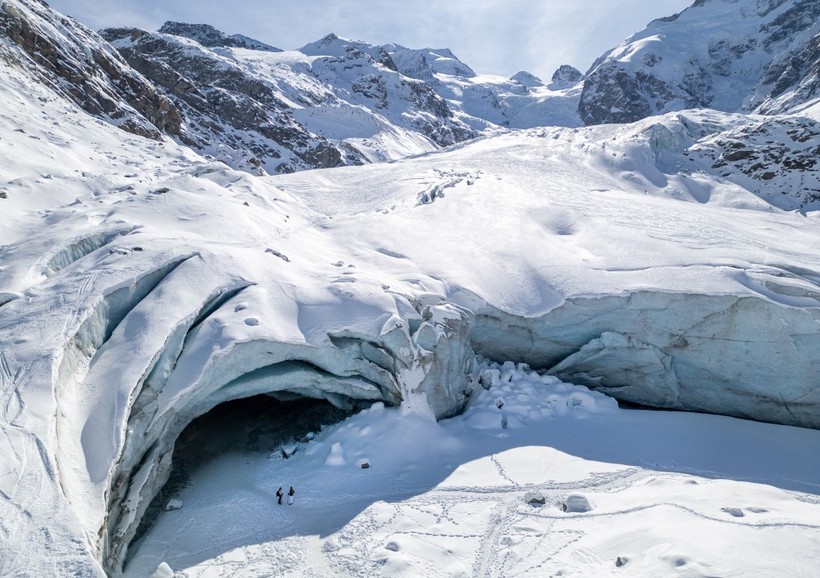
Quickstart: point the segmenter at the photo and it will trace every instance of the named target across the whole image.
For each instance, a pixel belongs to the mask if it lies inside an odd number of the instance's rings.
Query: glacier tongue
[[[142,515],[170,472],[174,442],[189,422],[225,401],[262,394],[319,398],[344,407],[378,400],[433,419],[458,413],[471,390],[473,351],[495,360],[513,360],[639,403],[743,416],[820,428],[817,381],[820,345],[820,223],[809,193],[817,181],[812,154],[817,121],[774,117],[758,128],[740,116],[698,111],[660,117],[628,127],[550,128],[494,136],[438,153],[377,165],[259,178],[210,162],[171,141],[145,141],[91,118],[2,58],[0,93],[6,109],[0,118],[3,227],[0,236],[0,467],[0,533],[15,534],[31,546],[41,576],[118,574]],[[775,176],[749,183],[757,172],[740,157],[775,134],[792,132]],[[780,206],[806,209],[806,215],[782,211],[760,197],[798,193]],[[483,368],[478,384],[504,378],[503,366]],[[450,76],[440,90],[470,89],[463,76]],[[321,66],[326,74],[355,75],[329,58]],[[505,80],[511,98],[536,87]],[[492,89],[472,91],[478,106]],[[264,52],[267,61],[290,56]]]

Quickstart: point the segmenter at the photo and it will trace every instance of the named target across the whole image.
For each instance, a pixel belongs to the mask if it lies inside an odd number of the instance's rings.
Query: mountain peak
[[[816,39],[820,33],[820,4],[815,0],[701,0],[673,17],[656,20],[596,61],[586,78],[579,108],[582,120],[587,124],[632,122],[648,116],[686,108],[710,108],[726,112],[750,112],[785,113],[795,110],[816,99],[820,79],[815,73],[820,62]]]
[[[554,73],[551,79],[553,85],[557,88],[566,88],[574,85],[581,81],[583,77],[583,74],[573,66],[564,64],[559,67]]]
[[[297,50],[309,56],[344,56],[348,48],[352,46],[364,52],[368,51],[364,48],[373,47],[365,43],[341,37],[334,33],[329,33],[320,39],[306,44]]]
[[[414,78],[427,81],[432,80],[435,74],[443,74],[465,78],[472,78],[477,75],[470,67],[458,59],[450,49],[433,49],[429,48],[419,49],[410,49],[395,44],[382,46],[391,57],[402,74]]]
[[[527,88],[530,88],[544,85],[543,81],[540,78],[529,72],[521,70],[509,78],[511,80],[517,82]]]
[[[208,24],[194,24],[170,21],[166,21],[159,30],[159,32],[191,39],[206,47],[232,47],[274,52],[281,52],[281,49],[272,46],[255,39],[239,34],[229,35]]]

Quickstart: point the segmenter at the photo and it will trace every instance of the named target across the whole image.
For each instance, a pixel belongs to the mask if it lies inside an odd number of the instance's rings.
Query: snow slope
[[[655,21],[598,59],[587,74],[578,112],[584,123],[630,122],[655,114],[688,108],[707,107],[727,112],[751,111],[771,113],[796,112],[817,101],[820,58],[820,8],[815,0],[700,0],[679,14]]]

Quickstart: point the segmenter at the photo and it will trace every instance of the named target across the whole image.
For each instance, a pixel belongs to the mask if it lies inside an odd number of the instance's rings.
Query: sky
[[[77,19],[95,30],[107,27],[130,26],[155,31],[167,20],[210,24],[229,34],[240,33],[284,49],[297,48],[333,32],[343,37],[375,44],[396,43],[411,48],[449,48],[463,61],[479,73],[509,76],[526,69],[547,81],[561,64],[569,64],[585,72],[596,58],[656,18],[674,14],[691,5],[694,0],[423,0],[241,0],[237,2],[218,0],[108,0],[103,4],[96,0],[48,0],[52,7]]]

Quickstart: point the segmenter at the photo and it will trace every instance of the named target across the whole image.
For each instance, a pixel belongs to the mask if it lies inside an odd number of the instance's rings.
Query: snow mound
[[[587,387],[568,384],[551,375],[543,375],[530,369],[526,364],[507,362],[501,364],[478,357],[473,363],[470,375],[472,393],[462,417],[466,424],[476,429],[514,429],[524,427],[535,421],[547,418],[573,417],[580,418],[595,414],[609,414],[619,410],[615,400],[601,393],[590,391]]]

